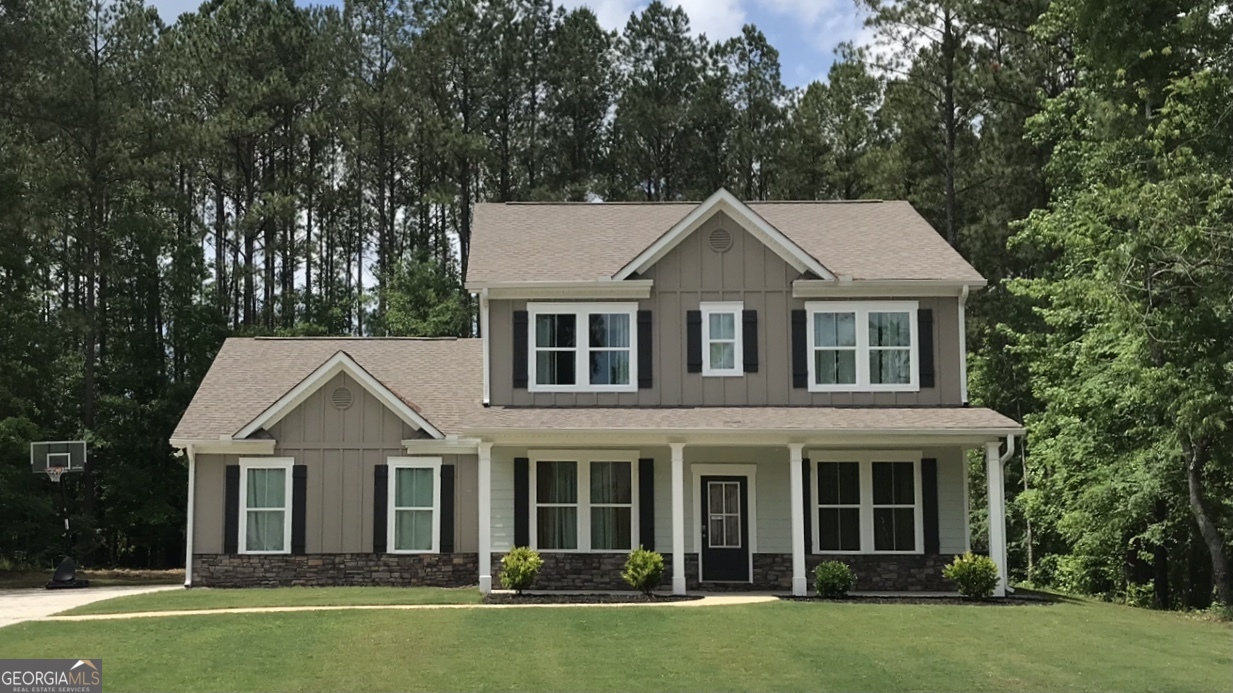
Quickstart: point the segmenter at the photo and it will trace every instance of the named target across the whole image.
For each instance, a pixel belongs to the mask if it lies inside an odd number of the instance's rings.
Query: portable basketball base
[[[51,482],[61,485],[63,474],[82,471],[86,465],[87,450],[85,441],[45,441],[31,443],[31,459],[32,471],[37,474],[45,474]],[[89,586],[89,581],[77,579],[77,564],[71,556],[66,555],[59,564],[50,582],[46,584],[46,589],[61,589],[84,588]],[[64,487],[60,485],[60,514],[63,519],[64,531],[63,537],[67,553],[71,551],[72,543],[67,508],[67,497]]]

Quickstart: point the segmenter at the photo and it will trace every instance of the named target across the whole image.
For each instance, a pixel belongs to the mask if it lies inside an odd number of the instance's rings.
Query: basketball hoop
[[[62,466],[49,466],[44,470],[50,481],[54,483],[58,483],[67,468]]]

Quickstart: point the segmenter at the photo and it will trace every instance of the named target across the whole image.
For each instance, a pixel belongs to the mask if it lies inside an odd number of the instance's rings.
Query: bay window
[[[916,318],[918,306],[917,302],[897,301],[875,302],[835,301],[808,303],[809,389],[813,392],[870,390],[915,391],[919,389],[918,339]]]
[[[530,453],[534,511],[532,515],[532,535],[534,548],[543,551],[603,551],[626,552],[634,548],[633,539],[637,534],[634,490],[637,479],[636,453],[622,452],[545,451]]]
[[[593,392],[634,391],[637,387],[632,375],[636,370],[636,304],[596,303],[575,304],[557,303],[528,303],[528,313],[531,326],[529,333],[529,391],[588,391]]]

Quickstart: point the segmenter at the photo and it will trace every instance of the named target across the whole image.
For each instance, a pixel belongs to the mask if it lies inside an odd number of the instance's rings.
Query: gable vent
[[[334,408],[341,410],[345,410],[351,407],[353,403],[353,394],[347,387],[339,387],[334,389],[331,395],[331,402]]]
[[[725,252],[731,248],[733,243],[733,238],[731,232],[722,228],[711,231],[708,240],[710,248],[717,253],[721,253]]]

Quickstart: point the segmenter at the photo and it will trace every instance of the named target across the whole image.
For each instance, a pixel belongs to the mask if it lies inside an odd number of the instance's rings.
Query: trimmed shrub
[[[994,561],[987,556],[968,553],[955,557],[953,562],[943,568],[943,577],[955,583],[960,595],[970,599],[986,599],[993,595],[999,580],[998,569]]]
[[[664,558],[660,553],[640,547],[629,554],[622,573],[622,578],[632,587],[645,595],[649,595],[660,584],[664,571]]]
[[[502,571],[500,578],[502,586],[506,589],[514,590],[516,594],[521,594],[533,584],[543,564],[543,560],[536,551],[528,547],[515,547],[501,559]]]
[[[819,596],[826,598],[840,598],[845,597],[855,584],[855,576],[848,564],[838,561],[826,561],[819,564],[815,569],[815,588]]]

